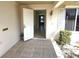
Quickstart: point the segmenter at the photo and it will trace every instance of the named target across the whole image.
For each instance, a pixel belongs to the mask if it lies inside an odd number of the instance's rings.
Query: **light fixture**
[[[53,13],[53,12],[51,9],[50,14],[51,17]]]

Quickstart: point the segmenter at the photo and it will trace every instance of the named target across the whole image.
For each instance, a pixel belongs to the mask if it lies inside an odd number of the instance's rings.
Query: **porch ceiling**
[[[67,1],[62,5],[79,5],[79,1]]]
[[[18,3],[23,4],[28,4],[26,5],[35,4],[54,4],[58,1],[18,1]]]
[[[18,1],[19,4],[25,5],[38,4],[52,4],[50,5],[54,6],[59,2],[57,1]],[[79,1],[64,1],[64,3],[63,3],[59,6],[57,7],[64,7],[68,5],[79,5]]]
[[[58,7],[60,7],[71,6],[79,6],[79,1],[63,1],[65,2]]]

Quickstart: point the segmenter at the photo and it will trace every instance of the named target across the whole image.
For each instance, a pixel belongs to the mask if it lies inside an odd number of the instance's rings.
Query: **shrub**
[[[64,31],[60,31],[59,35],[59,39],[57,41],[58,44],[64,46],[62,45],[69,44],[70,44],[70,40],[71,32],[67,30],[62,30]]]

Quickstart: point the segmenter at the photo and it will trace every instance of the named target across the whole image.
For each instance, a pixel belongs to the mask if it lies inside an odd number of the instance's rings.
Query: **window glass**
[[[77,18],[76,27],[76,31],[79,31],[79,10],[78,8]]]
[[[76,9],[66,9],[66,15],[65,19],[66,17],[65,22],[65,29],[67,30],[74,31],[75,21],[76,13]]]

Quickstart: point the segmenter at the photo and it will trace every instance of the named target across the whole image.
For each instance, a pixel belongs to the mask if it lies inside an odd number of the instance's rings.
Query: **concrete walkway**
[[[15,43],[15,47],[14,45],[4,56],[1,57],[4,58],[56,58],[57,57],[52,44],[51,40],[37,39],[30,39],[32,40],[25,41],[25,42],[21,40],[16,44]]]

